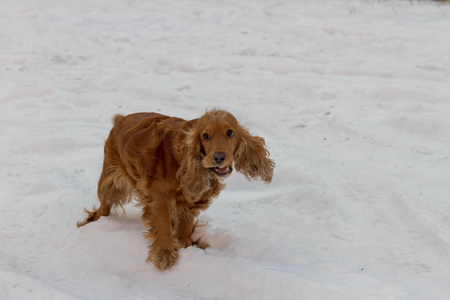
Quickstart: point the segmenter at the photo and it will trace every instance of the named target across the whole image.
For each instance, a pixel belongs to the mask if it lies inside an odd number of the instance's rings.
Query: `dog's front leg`
[[[177,215],[177,219],[175,225],[175,238],[178,240],[182,247],[186,247],[194,245],[191,237],[193,233],[195,227],[194,222],[194,218],[192,215],[184,213],[180,213]]]
[[[210,203],[209,198],[199,202],[201,206],[197,204],[190,204],[182,197],[177,197],[177,207],[178,209],[176,217],[175,228],[175,238],[178,240],[182,247],[188,247],[196,244],[199,248],[206,249],[209,245],[205,242],[203,242],[199,237],[195,242],[192,238],[193,234],[198,222],[194,219],[199,215],[201,208],[206,207]]]
[[[149,247],[148,256],[146,262],[149,263],[153,263],[158,269],[163,270],[169,269],[173,265],[174,265],[178,256],[174,243],[172,233],[171,217],[169,207],[167,201],[153,201],[149,199],[145,203],[142,217],[146,226],[150,227],[146,237],[153,240],[153,244]]]
[[[190,212],[190,213],[180,217],[176,224],[175,231],[175,237],[180,243],[182,247],[187,247],[195,245],[202,249],[206,249],[210,245],[203,241],[200,237],[195,240],[192,239],[192,236],[197,225],[198,221],[194,221],[194,217],[199,213]]]

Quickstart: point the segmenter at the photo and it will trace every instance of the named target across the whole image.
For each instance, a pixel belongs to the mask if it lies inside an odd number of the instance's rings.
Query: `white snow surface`
[[[1,0],[0,11],[0,299],[323,299],[448,299],[450,291],[450,5],[425,1],[326,0],[258,1],[218,0],[117,0],[41,1]],[[180,259],[172,269],[162,272],[145,263],[148,242],[144,240],[139,207],[132,206],[79,229],[75,225],[86,216],[82,210],[97,205],[96,186],[101,170],[104,143],[114,114],[150,111],[191,119],[201,116],[207,108],[229,109],[253,134],[263,136],[276,166],[272,184],[249,182],[235,172],[227,181],[227,187],[199,219],[203,226],[196,232],[212,245],[206,251],[193,247],[180,250]]]

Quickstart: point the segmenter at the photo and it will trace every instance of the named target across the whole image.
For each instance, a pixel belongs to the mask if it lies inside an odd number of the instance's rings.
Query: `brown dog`
[[[222,182],[232,171],[234,166],[237,171],[244,174],[249,180],[260,179],[267,183],[271,181],[275,163],[271,160],[263,138],[251,135],[246,129],[240,126],[234,116],[225,111],[215,109],[206,112],[201,118],[188,121],[155,113],[138,113],[125,116],[117,115],[114,120],[114,126],[105,144],[103,169],[98,185],[99,209],[87,210],[88,216],[86,221],[76,224],[80,227],[109,214],[112,208],[121,207],[132,200],[134,195],[143,210],[142,219],[149,228],[146,237],[154,241],[149,248],[147,263],[151,262],[161,270],[170,268],[176,261],[178,248],[195,244],[202,248],[208,247],[206,243],[191,240],[196,224],[195,219],[200,211],[209,207],[212,198],[217,197],[225,186]]]

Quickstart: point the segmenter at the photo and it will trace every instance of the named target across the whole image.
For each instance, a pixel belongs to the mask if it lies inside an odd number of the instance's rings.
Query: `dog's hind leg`
[[[102,216],[109,216],[111,209],[119,206],[121,207],[131,201],[132,187],[132,183],[122,166],[116,153],[105,153],[105,159],[101,176],[98,185],[98,197],[100,202],[100,206],[97,210],[94,206],[92,211],[85,209],[85,211],[88,215],[85,221],[77,223],[78,228],[92,222],[97,221]]]

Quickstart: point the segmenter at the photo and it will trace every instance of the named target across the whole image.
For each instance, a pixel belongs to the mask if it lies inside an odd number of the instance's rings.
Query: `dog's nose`
[[[217,152],[213,154],[213,158],[216,163],[219,164],[223,162],[226,158],[226,154],[222,152]]]

